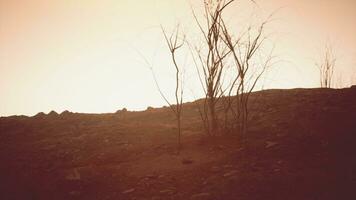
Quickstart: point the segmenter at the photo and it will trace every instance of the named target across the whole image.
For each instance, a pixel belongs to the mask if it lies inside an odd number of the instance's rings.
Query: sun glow
[[[170,62],[169,53],[166,48],[160,28],[161,24],[168,28],[179,22],[188,35],[194,33],[195,26],[190,8],[197,8],[200,4],[195,1],[167,0],[131,1],[127,0],[83,1],[46,1],[42,0],[14,1],[0,0],[0,116],[19,114],[33,115],[38,112],[70,110],[76,112],[113,112],[124,107],[133,110],[144,109],[148,106],[163,106],[164,102],[157,92],[148,67],[142,59],[142,55],[153,65],[163,90],[171,98],[170,90],[174,87],[171,76],[174,70]],[[313,64],[318,55],[319,49],[327,39],[334,43],[338,58],[336,76],[339,81],[339,86],[348,86],[356,81],[355,59],[356,29],[354,25],[356,2],[351,0],[333,1],[312,0],[292,1],[273,0],[266,2],[259,2],[257,7],[247,3],[237,3],[233,6],[238,12],[241,6],[249,6],[251,13],[257,13],[263,17],[276,10],[275,19],[269,29],[276,47],[276,55],[281,59],[270,72],[262,88],[318,87],[318,71]],[[188,78],[187,85],[188,91],[185,98],[187,101],[201,96],[199,84]],[[242,18],[234,10],[230,10],[229,18],[232,24],[238,24]],[[178,61],[184,63],[184,59]]]

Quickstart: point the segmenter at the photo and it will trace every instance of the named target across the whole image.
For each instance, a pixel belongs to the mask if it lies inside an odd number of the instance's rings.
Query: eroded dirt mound
[[[183,149],[178,155],[176,147],[176,131],[174,117],[168,108],[152,109],[142,112],[118,112],[114,114],[80,114],[67,112],[60,115],[54,113],[47,115],[42,113],[34,117],[25,116],[0,118],[0,199],[156,199],[195,199],[227,200],[238,199],[356,199],[356,123],[356,89],[331,90],[327,89],[295,89],[293,90],[270,90],[254,93],[251,98],[251,118],[249,125],[247,145],[242,145],[237,137],[230,135],[207,137],[202,133],[199,116],[193,103],[185,104],[183,120]]]

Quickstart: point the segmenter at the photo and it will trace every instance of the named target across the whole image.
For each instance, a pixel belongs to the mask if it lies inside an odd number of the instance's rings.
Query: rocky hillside
[[[207,137],[203,132],[195,102],[184,104],[183,129],[183,149],[179,155],[176,150],[176,131],[174,117],[168,108],[156,108],[141,112],[120,111],[110,114],[84,114],[65,112],[59,114],[52,112],[48,114],[40,113],[34,117],[18,116],[0,118],[0,197],[5,200],[16,199],[119,199],[127,200],[209,199],[213,200],[256,199],[356,199],[356,88],[338,89],[311,89],[269,90],[253,93],[250,106],[251,114],[248,132],[248,142],[244,147],[234,135],[226,135]]]

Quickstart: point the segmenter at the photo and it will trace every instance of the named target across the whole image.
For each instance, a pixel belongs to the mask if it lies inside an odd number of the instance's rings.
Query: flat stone
[[[121,193],[123,194],[128,194],[133,192],[136,190],[133,188],[126,190]]]
[[[193,162],[193,160],[189,159],[183,159],[182,162],[182,164],[192,164]]]
[[[210,198],[211,196],[211,194],[209,193],[198,193],[200,194],[196,194],[192,195],[190,199],[193,200],[205,200]]]
[[[234,170],[230,171],[224,174],[223,176],[226,177],[230,177],[238,172],[237,170]]]
[[[161,190],[160,193],[163,194],[171,195],[176,193],[176,191],[171,189],[167,189],[165,190]]]
[[[224,165],[224,168],[233,168],[233,165],[231,165],[227,164],[229,165]]]
[[[239,179],[239,177],[237,176],[232,176],[228,178],[228,181],[232,183],[234,183],[238,181]]]
[[[146,178],[151,179],[157,179],[158,177],[159,176],[152,174],[148,174],[150,175],[146,175]]]
[[[211,172],[219,172],[221,169],[219,167],[215,166],[211,168]]]
[[[81,180],[81,176],[77,169],[76,168],[72,170],[65,178],[68,180],[74,181]]]
[[[265,148],[270,148],[278,144],[279,143],[275,142],[267,141],[266,144]]]
[[[71,191],[69,194],[73,196],[77,196],[81,195],[81,192],[79,191]]]

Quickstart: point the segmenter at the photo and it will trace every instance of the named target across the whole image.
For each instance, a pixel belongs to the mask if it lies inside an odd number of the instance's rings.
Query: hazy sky
[[[163,106],[164,102],[155,87],[150,71],[144,63],[141,54],[153,65],[163,90],[170,97],[170,91],[174,86],[174,80],[170,78],[175,69],[171,65],[159,26],[161,24],[168,28],[180,21],[185,32],[189,33],[194,25],[189,5],[197,6],[202,1],[194,0],[143,0],[139,1],[125,0],[7,0],[0,0],[0,117],[17,114],[33,115],[40,111],[47,112],[53,110],[60,112],[67,110],[78,112],[113,112],[124,107],[133,110],[144,109],[148,106]],[[314,65],[314,60],[319,56],[321,47],[328,41],[332,43],[338,60],[336,77],[340,86],[356,83],[356,46],[356,0],[266,0],[258,1],[258,6],[237,2],[231,8],[228,16],[231,21],[240,22],[251,11],[259,16],[263,17],[276,10],[275,18],[269,30],[276,45],[276,52],[281,61],[271,70],[263,88],[318,87],[318,71]],[[198,84],[189,80],[190,73],[188,69],[186,92],[186,99],[191,100],[200,95]],[[243,9],[246,5],[250,9]]]

